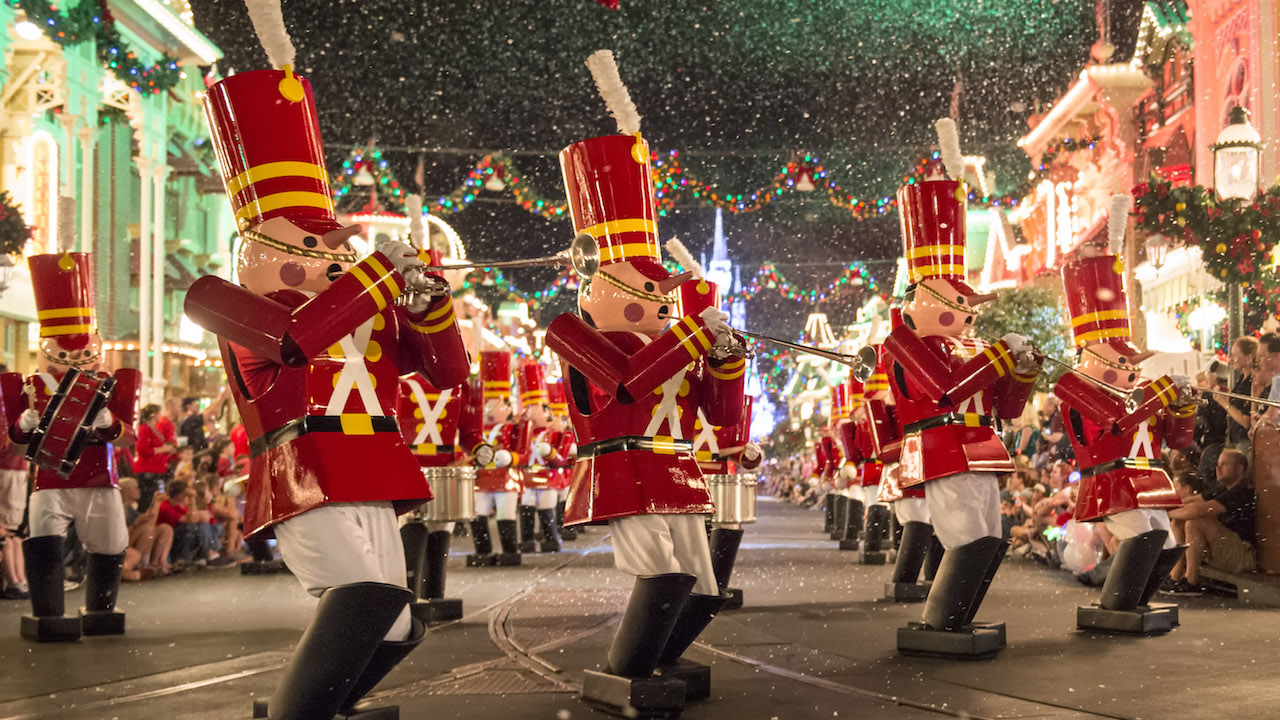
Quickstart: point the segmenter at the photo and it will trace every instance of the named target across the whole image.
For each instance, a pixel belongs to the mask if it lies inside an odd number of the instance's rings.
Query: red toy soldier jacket
[[[459,386],[442,390],[437,388],[420,372],[401,377],[398,410],[399,425],[403,438],[421,467],[439,467],[449,465],[462,456],[472,452],[482,443],[483,401],[478,382],[471,380]]]
[[[402,514],[432,497],[417,462],[409,452],[396,421],[400,375],[420,371],[437,387],[454,387],[464,382],[470,369],[448,296],[438,299],[420,317],[392,304],[403,289],[403,279],[380,252],[372,254],[311,299],[298,291],[278,291],[264,297],[210,275],[197,280],[187,293],[186,312],[196,322],[218,334],[225,368],[250,440],[250,472],[244,518],[245,536],[270,530],[271,525],[329,503],[391,501]]]
[[[1063,376],[1055,387],[1055,395],[1061,400],[1064,416],[1068,419],[1072,445],[1082,469],[1075,514],[1076,521],[1093,521],[1124,511],[1142,508],[1177,508],[1182,503],[1160,459],[1162,441],[1173,448],[1187,447],[1194,439],[1195,405],[1171,406],[1174,393],[1170,379],[1163,377],[1147,385],[1149,402],[1127,414],[1120,399],[1073,372]],[[1162,401],[1158,409],[1153,411],[1152,404]]]
[[[64,478],[55,471],[33,466],[34,480],[32,491],[50,489],[118,487],[114,442],[132,433],[141,374],[135,369],[119,369],[113,375],[116,381],[106,406],[113,418],[112,426],[89,432],[86,445],[69,476]],[[20,431],[17,423],[19,416],[28,406],[28,396],[23,392],[24,380],[19,373],[6,373],[0,376],[0,386],[3,397],[2,405],[5,411],[9,438],[14,444],[24,445],[30,441],[32,433]],[[26,379],[36,388],[33,408],[43,416],[50,400],[61,382],[63,376],[39,373]],[[107,373],[84,371],[105,378]]]
[[[576,440],[571,429],[567,429],[560,432],[552,432],[548,434],[547,441],[552,447],[552,454],[549,460],[549,464],[552,470],[547,488],[557,490],[566,490],[570,487],[572,478],[572,469],[575,463],[576,449]]]
[[[565,512],[565,524],[591,523],[640,514],[710,514],[715,510],[688,438],[684,438],[680,417],[693,417],[700,408],[710,424],[736,425],[741,419],[745,364],[743,359],[709,360],[705,379],[696,377],[689,368],[709,350],[714,340],[699,316],[687,316],[655,338],[627,332],[599,332],[576,315],[564,314],[552,322],[547,333],[547,344],[565,362],[572,423],[579,441],[577,465]]]
[[[1032,390],[1036,374],[1023,375],[1014,371],[1015,362],[1004,341],[990,346],[979,340],[932,336],[922,338],[905,326],[896,328],[883,344],[894,361],[893,373],[896,381],[892,388],[904,437],[900,459],[900,481],[903,488],[965,472],[1011,472],[1016,469],[993,427],[995,418],[1008,419],[1019,416]]]
[[[736,456],[724,454],[724,450],[744,445],[748,440],[752,414],[752,397],[745,396],[741,420],[736,425],[724,426],[709,425],[703,418],[703,413],[699,412],[695,415],[693,447],[696,459],[705,473],[720,474],[728,474],[736,471],[734,465]],[[750,471],[758,467],[759,461],[751,467],[741,467],[742,470]]]
[[[504,449],[511,453],[512,459],[510,467],[500,468],[493,462],[477,470],[476,491],[497,493],[512,492],[518,493],[523,491],[521,464],[528,457],[531,429],[528,423],[515,423],[507,422],[494,425],[485,430],[484,440],[492,446],[495,452]]]

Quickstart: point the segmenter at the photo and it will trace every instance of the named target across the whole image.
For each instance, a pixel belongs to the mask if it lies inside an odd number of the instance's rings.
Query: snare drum
[[[450,466],[422,468],[431,488],[433,499],[419,508],[415,513],[420,520],[430,522],[454,522],[471,520],[475,515],[475,469],[470,467]]]
[[[52,471],[65,478],[69,476],[84,451],[92,432],[92,424],[100,411],[106,407],[116,380],[109,375],[70,369],[63,378],[56,392],[49,400],[39,425],[33,433],[26,454],[27,459],[42,469]]]
[[[712,474],[705,477],[715,510],[711,520],[715,524],[740,524],[756,522],[756,496],[757,474]]]

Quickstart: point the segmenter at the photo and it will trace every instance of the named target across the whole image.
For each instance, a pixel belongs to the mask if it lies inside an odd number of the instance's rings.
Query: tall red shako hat
[[[480,377],[484,400],[505,398],[509,400],[511,393],[511,365],[512,355],[510,351],[482,351],[480,362]]]
[[[28,256],[28,266],[31,274],[41,338],[55,338],[60,347],[70,350],[83,349],[97,333],[95,325],[94,294],[91,263],[87,252],[64,253]]]
[[[576,234],[589,234],[600,245],[600,267],[628,261],[649,279],[661,281],[671,277],[661,263],[648,145],[640,134],[640,118],[621,80],[611,51],[603,50],[593,54],[587,62],[603,98],[618,123],[618,134],[587,139],[568,146],[559,155],[571,216]]]
[[[563,383],[559,380],[556,380],[547,382],[547,392],[550,406],[554,415],[563,416],[568,414],[568,401]]]
[[[240,230],[245,230],[273,217],[285,217],[308,232],[320,235],[343,227],[336,219],[311,84],[303,77],[286,68],[281,70],[260,70],[238,73],[208,88],[205,110],[226,190]]]
[[[905,185],[899,188],[897,195],[904,253],[908,269],[908,281],[913,284],[929,279],[938,278],[949,280],[958,290],[967,295],[976,294],[966,281],[965,255],[966,243],[965,215],[966,207],[966,196],[963,183],[952,180],[931,180]]]
[[[1126,357],[1144,354],[1132,343],[1122,261],[1116,255],[1107,254],[1079,259],[1062,266],[1063,283],[1072,324],[1072,331],[1076,347],[1081,348],[1096,344],[1109,344]]]
[[[541,404],[549,404],[549,398],[544,369],[541,363],[536,360],[529,358],[520,363],[517,376],[521,407]]]

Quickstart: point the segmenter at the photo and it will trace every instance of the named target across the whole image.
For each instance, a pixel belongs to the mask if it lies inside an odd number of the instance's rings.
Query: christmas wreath
[[[0,256],[21,254],[26,244],[31,238],[31,229],[25,222],[17,205],[13,203],[8,191],[0,191]]]

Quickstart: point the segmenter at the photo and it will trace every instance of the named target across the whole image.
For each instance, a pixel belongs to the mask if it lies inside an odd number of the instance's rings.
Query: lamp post
[[[1165,263],[1170,244],[1167,236],[1159,233],[1154,233],[1148,237],[1145,244],[1147,260],[1158,275],[1159,271]]]
[[[1236,206],[1251,202],[1257,196],[1260,172],[1260,156],[1261,136],[1249,122],[1249,113],[1243,106],[1235,106],[1231,111],[1228,123],[1219,134],[1216,141],[1210,148],[1214,155],[1214,190],[1221,203]],[[1234,342],[1241,334],[1243,325],[1240,284],[1236,282],[1229,282],[1227,290],[1229,333],[1228,343]]]
[[[0,254],[0,296],[11,285],[15,268],[15,263],[12,257],[7,254]]]

